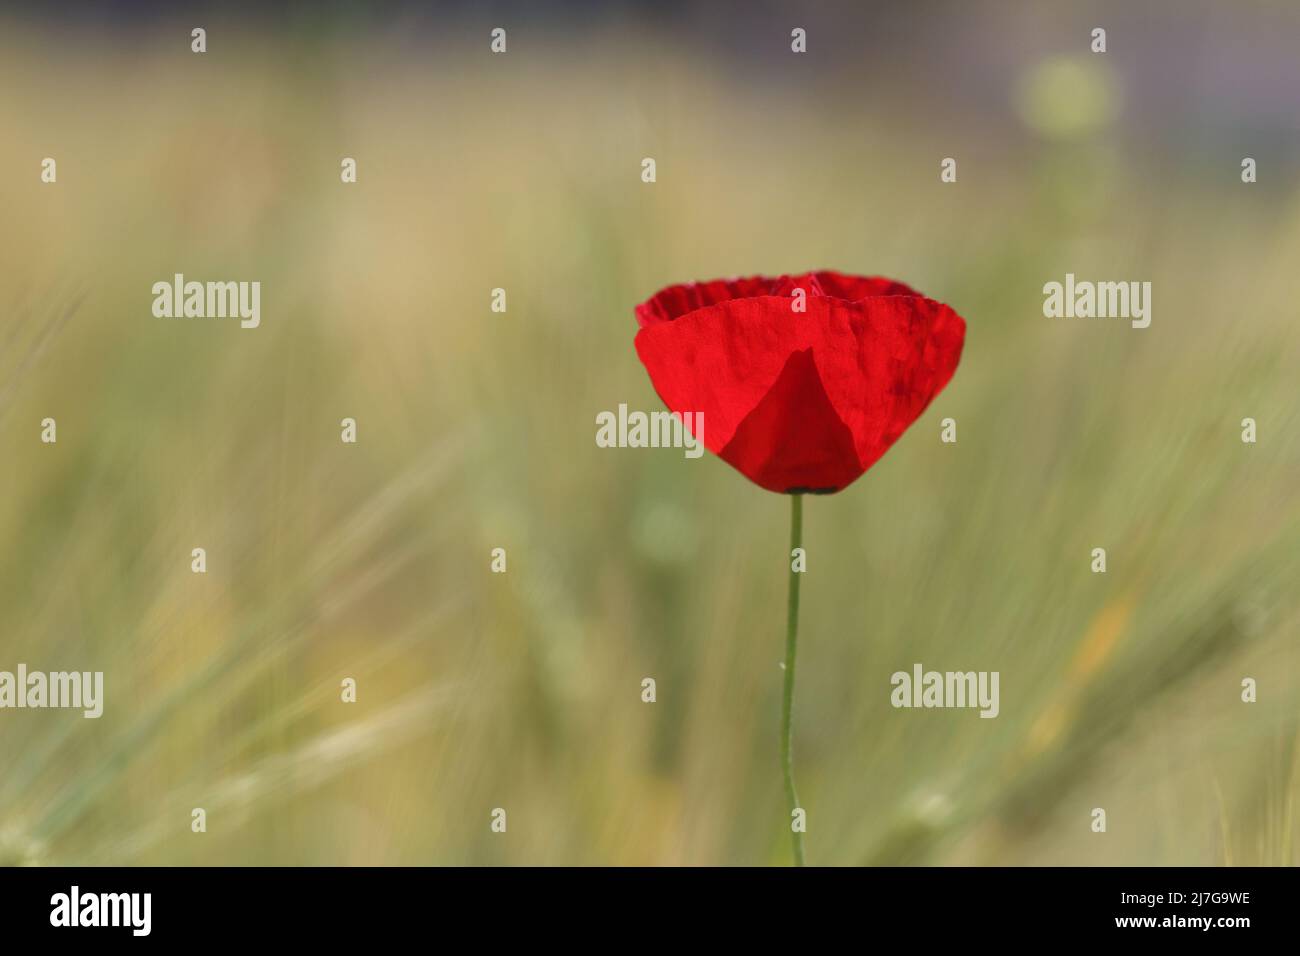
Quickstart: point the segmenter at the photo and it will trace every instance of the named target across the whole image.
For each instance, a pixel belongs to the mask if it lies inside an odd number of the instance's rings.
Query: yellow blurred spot
[[[1073,706],[1055,701],[1034,723],[1029,732],[1025,745],[1026,756],[1037,756],[1051,747],[1062,735],[1069,722],[1073,710]]]
[[[1073,685],[1080,685],[1089,681],[1111,656],[1130,619],[1134,603],[1131,596],[1124,596],[1103,608],[1093,619],[1072,659],[1067,672],[1067,680]]]
[[[1118,81],[1111,70],[1104,62],[1104,55],[1085,56],[1059,56],[1048,59],[1031,68],[1022,79],[1017,97],[1018,112],[1027,126],[1044,136],[1054,139],[1077,139],[1110,123],[1118,113],[1122,97]]]
[[[1111,657],[1130,620],[1135,603],[1131,595],[1127,595],[1103,607],[1094,617],[1084,634],[1067,668],[1063,690],[1060,696],[1047,707],[1030,728],[1024,745],[1023,756],[1027,758],[1036,757],[1051,747],[1063,736],[1073,718],[1079,693],[1083,687],[1104,665]]]

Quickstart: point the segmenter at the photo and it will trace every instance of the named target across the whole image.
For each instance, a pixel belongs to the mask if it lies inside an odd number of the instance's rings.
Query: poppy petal
[[[781,493],[800,491],[821,492],[835,491],[851,483],[861,473],[852,433],[838,415],[822,385],[811,350],[800,350],[791,354],[777,380],[754,409],[744,419],[718,455],[765,489]],[[817,474],[815,486],[802,484]]]
[[[761,485],[775,490],[843,488],[875,462],[921,413],[954,372],[963,347],[965,322],[947,306],[920,296],[896,294],[850,300],[831,295],[807,297],[804,312],[794,312],[791,297],[768,295],[734,298],[642,327],[635,346],[658,394],[672,411],[704,413],[704,444]],[[858,280],[856,285],[835,273],[820,273],[817,280],[826,288],[849,293],[871,288],[906,287],[883,280]],[[727,450],[750,415],[756,415],[734,447]],[[853,441],[847,445],[836,425],[846,428]],[[757,409],[780,383],[779,394]],[[767,437],[754,434],[761,424],[770,431]],[[778,420],[781,407],[787,408],[787,420]],[[809,359],[792,360],[796,353],[808,353]]]
[[[649,300],[636,307],[636,316],[639,326],[644,327],[661,322],[672,321],[697,309],[733,299],[767,294],[773,280],[760,276],[746,278],[720,279],[674,285],[664,288]]]
[[[888,278],[852,276],[829,270],[813,273],[827,296],[854,301],[874,296],[897,295],[920,297],[919,293],[903,283]]]

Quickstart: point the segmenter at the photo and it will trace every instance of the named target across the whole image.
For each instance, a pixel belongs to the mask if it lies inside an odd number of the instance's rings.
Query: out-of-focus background
[[[688,462],[678,450],[598,449],[596,413],[661,407],[633,350],[633,306],[664,284],[696,278],[828,268],[899,278],[958,309],[970,327],[956,379],[886,457],[842,495],[808,499],[795,750],[811,862],[827,864],[1293,864],[1299,861],[1300,326],[1296,311],[1300,233],[1300,9],[1286,2],[1169,3],[700,4],[458,4],[434,10],[315,5],[281,16],[122,3],[2,14],[0,36],[0,669],[105,671],[105,713],[0,710],[0,860],[36,864],[778,864],[790,855],[777,749],[789,506],[711,456]],[[931,669],[1000,671],[1001,715],[892,709],[889,676],[918,662]],[[262,325],[152,317],[152,284],[174,275],[262,282]],[[1152,325],[1044,318],[1042,286],[1065,276],[1152,282]],[[359,183],[340,183],[341,158],[357,158]],[[958,420],[957,445],[938,440],[943,417]],[[1108,573],[1090,573],[1092,548],[1108,549]],[[208,53],[190,53],[192,27],[206,28]],[[940,183],[942,158],[958,159],[958,182]],[[343,417],[357,419],[358,444],[339,441]],[[192,548],[207,549],[208,573],[190,573]],[[57,419],[57,445],[39,442],[44,417]],[[495,26],[507,28],[507,54],[489,52]],[[807,29],[807,54],[790,52],[792,28]],[[40,182],[42,158],[57,159],[57,184]],[[495,547],[507,549],[508,573],[489,573]],[[1258,421],[1258,443],[1242,444],[1242,418]],[[1242,158],[1258,161],[1258,183],[1241,182]],[[344,677],[358,681],[357,703],[339,701]],[[657,183],[641,183],[642,158],[656,158]],[[1244,677],[1258,680],[1258,703],[1240,700]],[[641,702],[642,678],[657,679],[657,703]],[[207,833],[191,833],[192,808],[207,810]],[[489,310],[495,287],[507,289],[507,313]],[[1089,52],[1099,25],[1109,50]]]

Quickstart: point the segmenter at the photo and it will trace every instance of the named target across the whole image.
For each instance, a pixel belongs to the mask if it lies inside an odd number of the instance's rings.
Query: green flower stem
[[[792,757],[792,714],[795,673],[800,579],[800,573],[794,570],[793,555],[788,555],[791,565],[789,581],[788,611],[781,726],[781,758],[786,794],[793,823],[793,812],[799,805],[793,774]],[[802,529],[802,494],[791,494],[791,552],[801,547]],[[803,834],[792,828],[791,832],[795,866],[804,866]]]

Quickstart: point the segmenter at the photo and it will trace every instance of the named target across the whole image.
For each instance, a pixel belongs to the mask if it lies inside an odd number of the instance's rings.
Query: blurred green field
[[[7,21],[0,41],[0,668],[104,670],[107,704],[99,721],[65,711],[0,711],[0,862],[45,864],[785,864],[790,854],[777,748],[789,503],[750,484],[713,456],[595,447],[599,410],[661,407],[634,352],[632,307],[664,284],[695,278],[827,268],[896,277],[957,308],[970,327],[955,380],[881,462],[842,495],[807,499],[795,756],[812,864],[1297,864],[1300,547],[1300,346],[1294,264],[1300,257],[1300,173],[1271,166],[1253,187],[1239,182],[1237,142],[1150,145],[1126,123],[1123,71],[1062,58],[1061,44],[1018,47],[998,116],[968,115],[914,82],[868,96],[851,75],[804,74],[787,59],[745,70],[662,33],[607,28],[574,56],[563,34],[515,34],[505,58],[439,38],[423,57],[391,36],[328,34],[298,39],[231,28],[200,58],[162,27],[120,43]],[[932,669],[1001,671],[1001,716],[891,708],[889,675],[918,661]],[[173,275],[262,282],[262,326],[151,317],[151,284]],[[1042,288],[1064,276],[1153,282],[1153,325],[1043,318]],[[939,159],[959,156],[959,182],[939,184]],[[341,157],[358,158],[359,183],[339,184]],[[1108,574],[1089,573],[1090,549],[1108,549]],[[58,184],[39,182],[42,157],[58,158]],[[939,443],[939,420],[958,420],[958,444]],[[508,574],[488,573],[493,547],[508,550]],[[339,442],[341,418],[358,420],[358,444]],[[657,158],[658,182],[640,183],[641,157]],[[208,574],[189,572],[193,547],[207,548]],[[58,420],[58,444],[38,441],[44,417]],[[339,702],[342,678],[357,678],[358,703]],[[1242,677],[1258,679],[1258,703],[1240,701]],[[508,313],[488,310],[493,287],[507,289]],[[1091,808],[1107,809],[1108,833],[1091,833]],[[1240,442],[1245,416],[1259,421],[1258,444]],[[190,833],[192,807],[207,809],[207,833]],[[488,829],[494,807],[508,810],[508,833]],[[640,702],[645,676],[658,680],[658,702]]]

